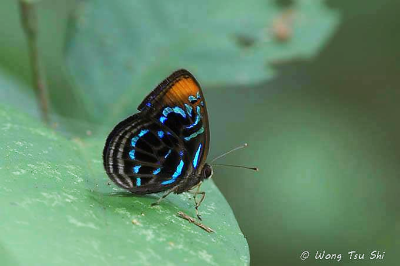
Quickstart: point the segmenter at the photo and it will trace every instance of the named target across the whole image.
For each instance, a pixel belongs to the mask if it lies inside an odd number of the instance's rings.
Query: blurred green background
[[[223,162],[260,167],[260,172],[223,168],[215,169],[214,180],[230,204],[250,247],[251,265],[319,265],[327,263],[370,265],[399,265],[400,218],[398,197],[400,188],[400,144],[398,115],[400,111],[400,66],[399,1],[338,1],[330,0],[323,3],[326,12],[335,12],[337,21],[330,26],[330,36],[320,41],[320,47],[314,49],[312,56],[299,56],[295,53],[272,60],[266,57],[271,74],[263,77],[259,64],[229,70],[255,72],[255,77],[248,82],[224,84],[218,77],[226,77],[227,73],[216,73],[217,78],[203,88],[209,110],[212,139],[210,158],[244,142],[249,144],[248,148],[224,158]],[[91,95],[95,82],[89,79],[79,83],[79,78],[85,79],[85,74],[73,73],[81,63],[64,57],[64,47],[67,42],[67,54],[77,54],[75,43],[68,44],[71,28],[68,24],[69,15],[76,16],[75,2],[63,1],[44,1],[39,4],[40,20],[40,45],[45,61],[53,110],[60,116],[75,120],[85,117],[92,123],[98,122],[95,111],[96,106],[87,107],[90,101],[77,92]],[[25,39],[19,24],[18,7],[14,0],[4,0],[0,5],[1,24],[0,69],[27,84],[25,95],[29,95],[30,71]],[[141,89],[131,94],[123,110],[112,110],[113,115],[106,117],[110,124],[134,111],[141,98],[168,73],[168,68],[160,70],[156,66],[138,75],[146,77],[146,82],[134,81],[130,90]],[[313,259],[316,250],[344,254],[340,262]],[[201,84],[208,84],[207,64],[194,70]],[[369,260],[369,253],[375,249],[386,253],[383,260]],[[352,250],[365,254],[365,260],[350,260],[347,253]],[[193,60],[189,48],[182,56],[182,63],[186,68],[187,61]],[[282,47],[289,46],[301,32],[276,45]],[[276,7],[285,8],[291,5],[291,1],[271,1]],[[300,253],[309,250],[312,256],[304,262],[300,260]],[[13,99],[6,99],[4,91],[1,101],[8,102]],[[251,35],[239,39],[253,39]],[[23,102],[15,102],[23,109]],[[80,23],[89,23],[83,19]],[[172,62],[170,68],[176,67]]]

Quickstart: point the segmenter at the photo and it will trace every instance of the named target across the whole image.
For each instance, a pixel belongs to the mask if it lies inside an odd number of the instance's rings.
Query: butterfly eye
[[[208,164],[205,164],[202,173],[203,171],[203,176],[205,179],[209,178],[213,175],[213,171],[212,167]]]

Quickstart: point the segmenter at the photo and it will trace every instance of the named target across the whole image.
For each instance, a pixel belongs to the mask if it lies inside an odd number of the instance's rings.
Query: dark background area
[[[297,265],[301,263],[299,257],[303,250],[308,250],[312,256],[303,264],[314,265],[339,262],[320,261],[312,258],[317,250],[343,254],[340,264],[353,264],[366,265],[378,263],[382,265],[397,265],[400,258],[398,254],[400,225],[398,193],[400,186],[399,174],[400,144],[399,134],[400,92],[400,35],[396,33],[400,25],[398,15],[400,3],[396,1],[329,1],[331,7],[340,10],[342,21],[333,37],[315,60],[285,63],[277,66],[280,75],[273,80],[253,87],[240,87],[207,91],[213,134],[212,151],[223,151],[244,141],[249,143],[249,148],[226,158],[227,162],[260,167],[260,173],[230,169],[215,169],[215,181],[229,201],[248,240],[250,247],[252,265]],[[220,114],[218,104],[221,98],[234,108],[229,117]],[[383,261],[369,260],[369,253],[374,250],[386,251]],[[350,260],[346,253],[353,250],[365,254],[366,259],[361,261]],[[215,134],[228,136],[230,142],[215,138]],[[226,126],[221,133],[221,122]]]

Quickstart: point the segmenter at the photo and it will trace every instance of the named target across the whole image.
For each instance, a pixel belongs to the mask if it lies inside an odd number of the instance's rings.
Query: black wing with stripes
[[[174,73],[160,84],[142,103],[139,107],[140,112],[119,123],[108,136],[103,154],[104,166],[108,175],[117,185],[137,194],[146,194],[160,192],[176,186],[181,186],[180,192],[186,190],[201,181],[201,171],[205,163],[209,145],[209,132],[207,112],[202,92],[197,82],[189,72],[182,70]]]

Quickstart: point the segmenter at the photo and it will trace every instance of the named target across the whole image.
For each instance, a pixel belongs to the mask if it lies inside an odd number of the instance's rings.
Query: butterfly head
[[[211,178],[213,174],[213,170],[212,166],[206,163],[203,168],[201,174],[202,178],[205,179]]]

